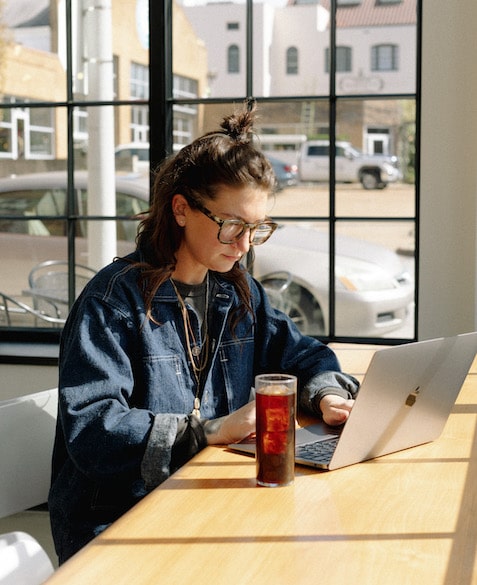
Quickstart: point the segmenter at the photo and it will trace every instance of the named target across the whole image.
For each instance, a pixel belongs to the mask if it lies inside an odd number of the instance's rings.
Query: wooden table
[[[469,585],[477,582],[477,367],[474,363],[442,436],[437,441],[378,459],[330,472],[324,472],[298,467],[294,485],[283,488],[256,488],[254,460],[219,447],[208,447],[58,570],[47,584],[174,585],[239,585],[341,584],[352,585]],[[375,348],[351,347],[337,352],[346,371],[362,375]]]

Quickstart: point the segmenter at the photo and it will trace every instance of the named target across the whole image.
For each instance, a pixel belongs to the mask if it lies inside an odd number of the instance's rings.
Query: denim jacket
[[[155,297],[152,310],[154,321],[148,319],[138,279],[138,269],[125,260],[117,260],[98,273],[85,288],[72,309],[63,332],[60,352],[59,407],[49,503],[53,535],[61,563],[122,514],[149,491],[169,476],[183,461],[174,461],[174,444],[180,427],[192,411],[196,388],[196,382],[185,352],[184,326],[176,294],[170,281],[163,283]],[[209,307],[211,315],[209,330],[211,360],[201,402],[201,416],[206,419],[223,416],[248,402],[255,375],[266,372],[287,372],[298,376],[301,406],[320,414],[316,406],[323,395],[332,393],[351,398],[358,389],[358,381],[341,373],[339,364],[332,350],[317,340],[302,335],[288,317],[272,308],[261,285],[248,275],[254,316],[247,313],[232,333],[228,317],[240,302],[232,284],[219,274],[211,273],[214,294]],[[193,426],[197,439],[196,452],[207,444],[201,425],[194,421]],[[199,320],[193,309],[189,306],[191,322],[196,330],[195,336],[201,346]],[[139,259],[137,251],[131,258]]]

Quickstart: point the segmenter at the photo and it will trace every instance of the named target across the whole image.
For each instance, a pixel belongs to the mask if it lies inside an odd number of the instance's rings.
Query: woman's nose
[[[240,238],[234,245],[244,254],[248,252],[250,248],[250,230],[246,229]]]

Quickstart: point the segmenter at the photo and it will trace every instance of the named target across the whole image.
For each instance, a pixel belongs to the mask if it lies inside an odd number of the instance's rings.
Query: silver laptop
[[[296,463],[328,470],[336,469],[435,440],[440,436],[464,381],[477,352],[477,331],[456,336],[406,344],[376,351],[371,361],[347,422],[341,429],[330,427],[321,422],[304,428],[296,429]],[[255,453],[255,442],[247,441],[227,446],[232,450],[251,455]]]

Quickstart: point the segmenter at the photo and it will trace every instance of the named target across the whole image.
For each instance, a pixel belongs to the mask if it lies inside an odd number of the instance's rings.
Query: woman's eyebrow
[[[222,219],[226,218],[227,219],[237,219],[242,221],[248,224],[248,223],[252,223],[254,224],[263,222],[268,221],[272,221],[272,218],[268,216],[258,219],[252,222],[248,222],[245,218],[239,215],[235,214],[229,214],[224,212],[222,215],[219,213],[215,213],[213,214]]]

